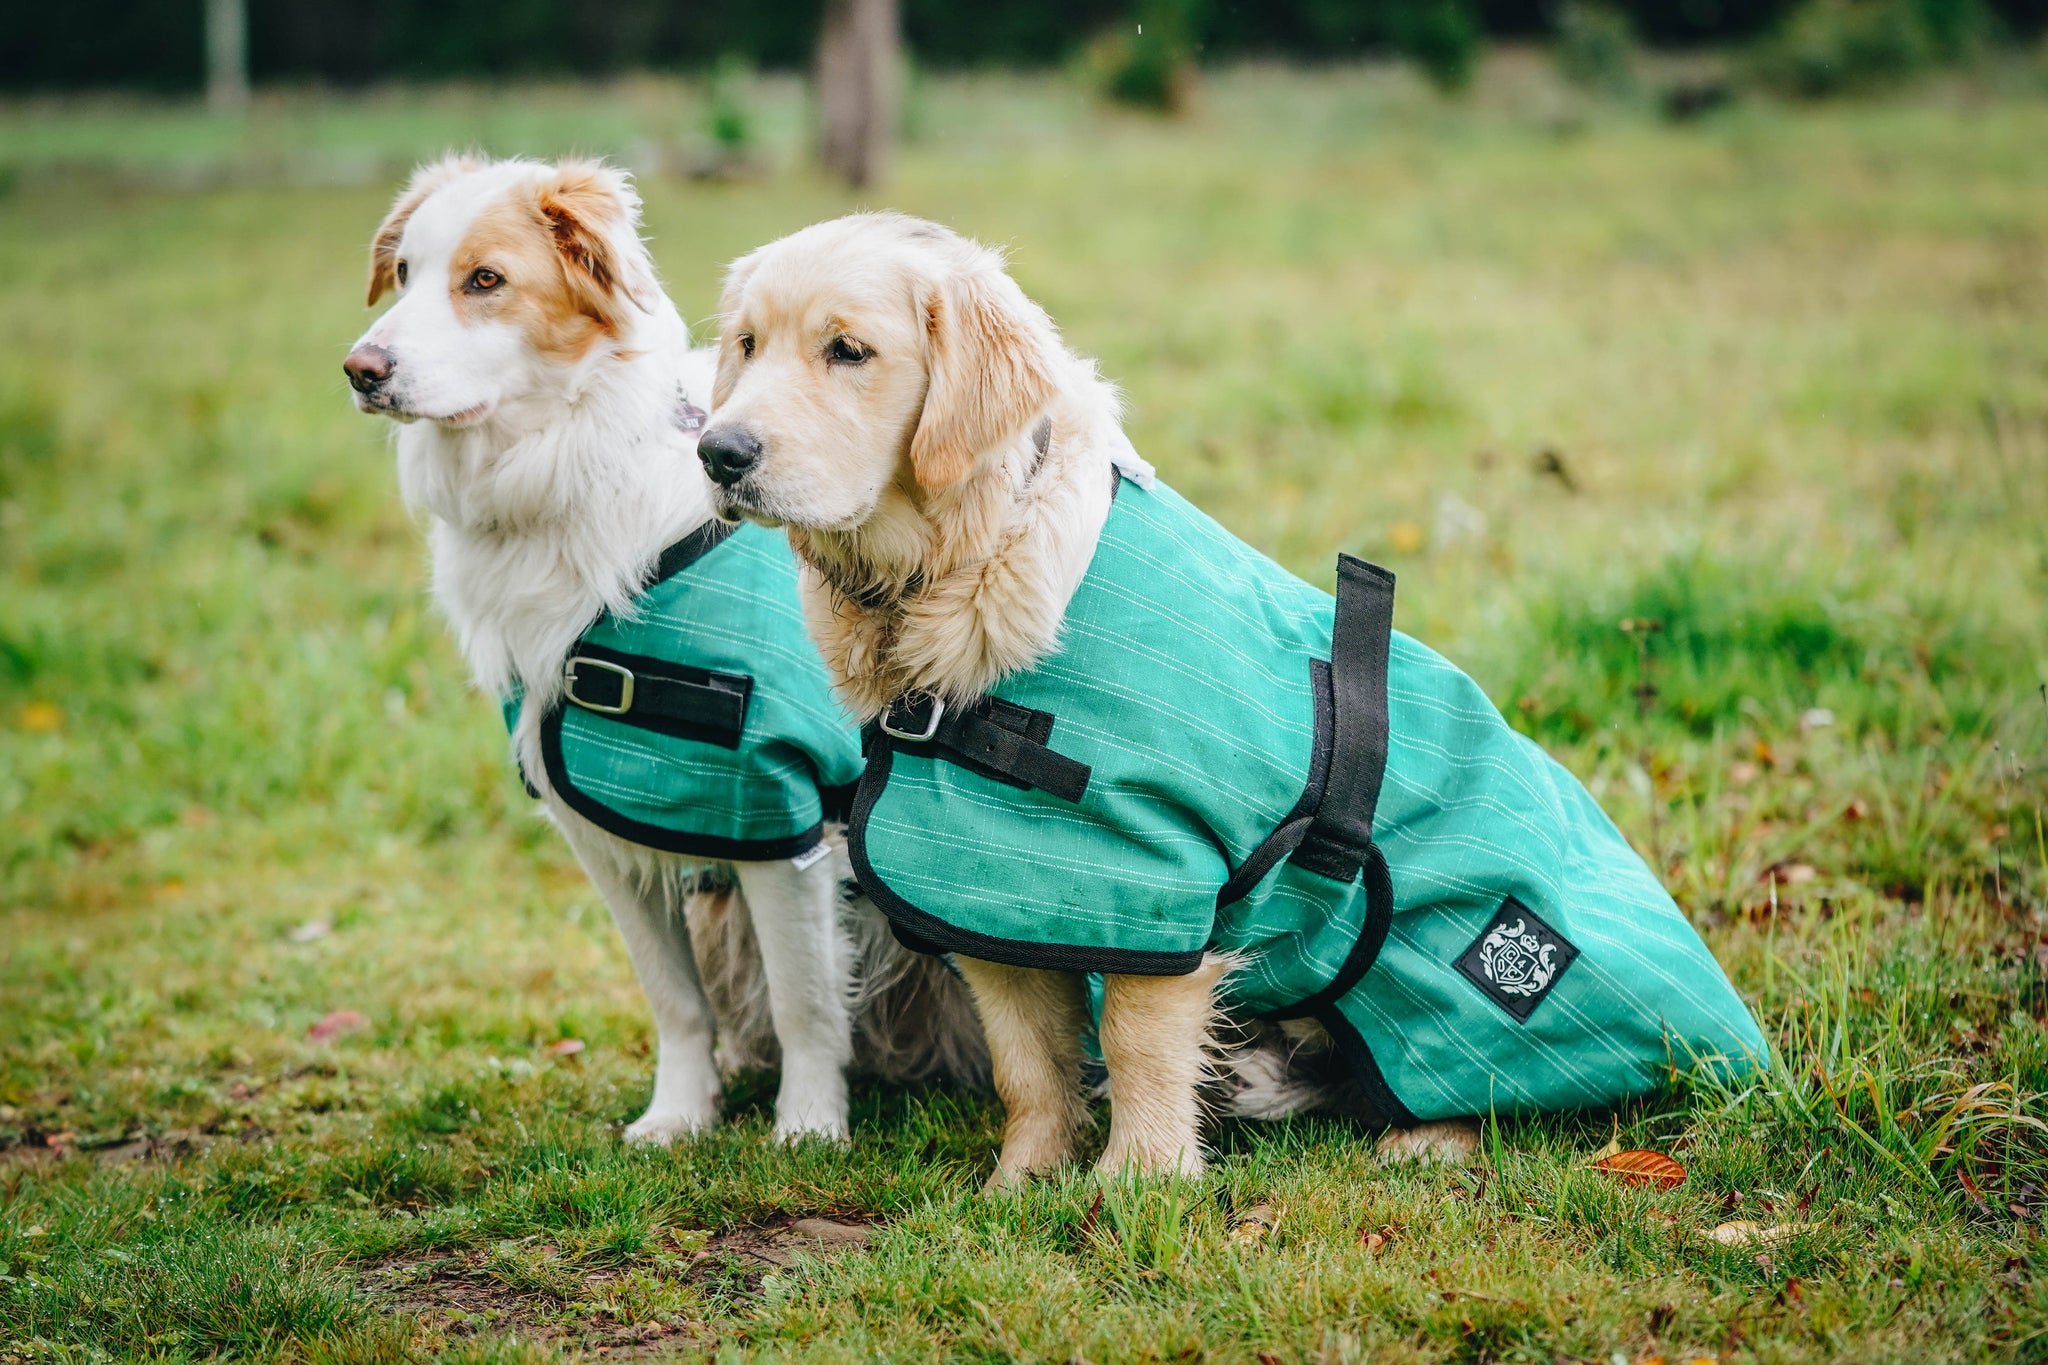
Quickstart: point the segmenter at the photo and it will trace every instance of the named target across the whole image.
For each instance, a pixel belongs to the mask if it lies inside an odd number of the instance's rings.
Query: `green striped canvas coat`
[[[602,615],[583,633],[565,661],[563,697],[540,719],[541,750],[550,786],[567,805],[601,828],[639,845],[705,858],[762,861],[799,855],[819,845],[824,819],[842,817],[861,768],[859,732],[834,698],[822,661],[804,629],[797,596],[795,559],[782,532],[710,522],[663,553],[654,580],[637,596],[630,616]],[[523,700],[515,694],[502,703],[507,729],[516,729]]]
[[[1730,981],[1656,878],[1577,780],[1507,723],[1474,682],[1430,648],[1391,630],[1392,576],[1347,557],[1337,599],[1286,573],[1165,487],[1123,483],[1053,652],[950,715],[924,697],[902,699],[873,731],[849,837],[859,880],[908,943],[997,961],[1089,972],[1184,974],[1212,950],[1239,954],[1225,1002],[1238,1015],[1318,1018],[1333,1035],[1365,1097],[1386,1121],[1610,1105],[1660,1088],[1694,1064],[1739,1071],[1762,1064],[1762,1037]]]

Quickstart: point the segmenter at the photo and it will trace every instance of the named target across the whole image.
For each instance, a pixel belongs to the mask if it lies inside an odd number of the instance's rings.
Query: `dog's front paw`
[[[778,1114],[773,1135],[780,1141],[793,1142],[813,1138],[842,1143],[849,1139],[849,1124],[842,1109],[839,1113]]]
[[[1459,1164],[1469,1160],[1478,1149],[1480,1134],[1477,1124],[1469,1120],[1446,1120],[1419,1124],[1413,1128],[1388,1130],[1376,1143],[1376,1155],[1381,1162],[1419,1161],[1430,1164]]]
[[[716,1124],[716,1111],[701,1112],[672,1108],[651,1108],[648,1112],[627,1126],[623,1132],[623,1140],[630,1145],[665,1146],[707,1130]]]

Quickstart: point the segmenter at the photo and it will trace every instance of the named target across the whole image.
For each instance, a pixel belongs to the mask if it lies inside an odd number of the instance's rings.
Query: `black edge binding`
[[[1369,1126],[1383,1125],[1392,1128],[1412,1128],[1420,1121],[1393,1092],[1370,1049],[1354,1025],[1335,1008],[1327,1008],[1317,1018],[1330,1035],[1350,1068],[1368,1112],[1363,1117]]]
[[[719,545],[738,529],[738,524],[712,518],[663,550],[658,558],[654,575],[647,583],[643,591],[673,578]]]
[[[912,904],[884,883],[867,856],[866,826],[887,785],[895,751],[895,741],[871,727],[871,742],[848,829],[848,850],[859,886],[890,921],[895,937],[908,949],[928,953],[957,952],[973,958],[1020,967],[1151,976],[1183,976],[1199,968],[1205,954],[1201,949],[1179,952],[1108,948],[1083,945],[1028,943],[994,937],[954,926]]]
[[[545,769],[554,791],[572,810],[601,829],[636,844],[682,855],[736,861],[769,861],[793,857],[817,846],[823,835],[821,822],[795,834],[769,839],[735,839],[678,831],[636,820],[607,807],[574,786],[567,769],[561,739],[563,704],[558,702],[541,720],[541,745]]]

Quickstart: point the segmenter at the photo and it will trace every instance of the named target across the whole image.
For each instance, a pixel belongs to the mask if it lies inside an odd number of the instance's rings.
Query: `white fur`
[[[496,697],[522,686],[526,700],[512,746],[552,817],[609,907],[655,1014],[659,1048],[652,1101],[625,1133],[629,1140],[664,1142],[715,1122],[724,1069],[782,1061],[775,1131],[782,1136],[847,1134],[846,1069],[855,1056],[856,1014],[895,1020],[908,984],[922,1014],[910,1027],[862,1028],[864,1062],[893,1077],[976,1079],[986,1066],[962,990],[919,977],[865,900],[840,904],[843,850],[802,869],[787,861],[732,865],[745,914],[693,890],[703,863],[626,842],[588,823],[552,792],[540,752],[538,719],[556,699],[568,648],[602,610],[625,613],[662,549],[710,516],[707,485],[695,460],[695,436],[675,423],[679,389],[701,408],[711,404],[712,352],[690,350],[688,329],[659,287],[636,230],[638,201],[622,173],[609,172],[622,209],[611,245],[634,303],[625,328],[571,364],[535,349],[516,325],[463,318],[440,282],[471,223],[493,203],[556,172],[544,164],[514,160],[446,175],[412,211],[399,245],[412,284],[358,342],[394,357],[393,393],[357,405],[405,419],[396,436],[400,485],[407,503],[427,514],[433,590],[481,689]],[[712,978],[726,1019],[715,1018],[703,977]],[[763,993],[773,1036],[758,1026]]]

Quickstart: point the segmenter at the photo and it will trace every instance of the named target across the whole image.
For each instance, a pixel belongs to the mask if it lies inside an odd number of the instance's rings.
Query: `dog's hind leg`
[[[1204,1168],[1199,1143],[1199,1087],[1209,1067],[1208,1051],[1215,1014],[1215,990],[1229,966],[1228,959],[1209,955],[1195,971],[1183,976],[1106,975],[1100,1041],[1108,1075],[1111,1107],[1110,1135],[1097,1169],[1107,1173],[1199,1175]]]
[[[631,1143],[667,1143],[716,1123],[721,1087],[713,1056],[715,1023],[700,979],[675,884],[660,875],[639,875],[618,866],[599,849],[587,849],[572,838],[584,867],[609,908],[655,1018],[658,1046],[654,1094],[645,1114],[626,1127],[624,1138]]]
[[[734,865],[750,913],[766,979],[770,1009],[781,1053],[781,1080],[776,1105],[776,1136],[787,1139],[810,1135],[844,1139],[848,1131],[846,1072],[852,1053],[850,949],[839,925],[839,878],[834,858],[820,857],[806,868],[788,860]]]
[[[1071,1158],[1075,1135],[1088,1116],[1080,1082],[1080,1049],[1087,1008],[1081,978],[1073,973],[1012,967],[959,956],[955,961],[971,989],[988,1044],[995,1087],[1006,1109],[1003,1145],[997,1169],[988,1182],[991,1189],[1021,1184],[1029,1175],[1055,1166]]]

